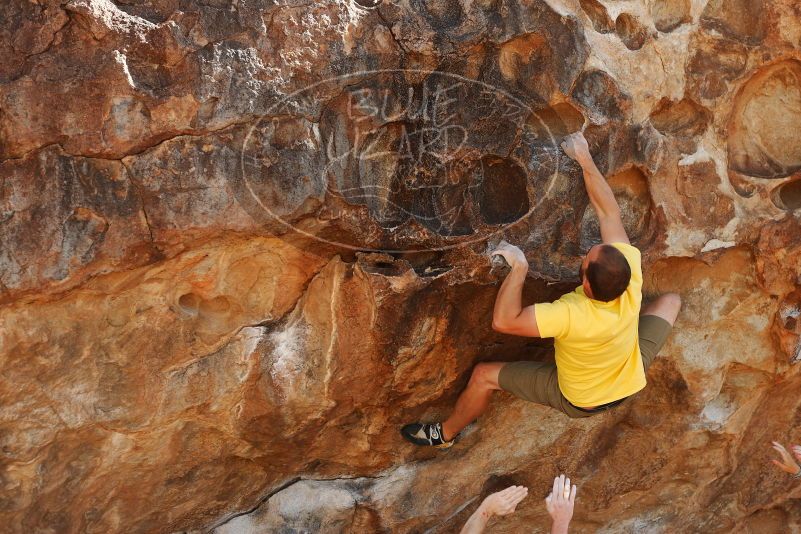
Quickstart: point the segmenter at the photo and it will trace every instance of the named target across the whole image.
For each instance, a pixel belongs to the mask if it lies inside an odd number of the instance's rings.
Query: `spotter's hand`
[[[491,494],[484,500],[482,504],[490,515],[504,516],[513,513],[518,505],[527,495],[527,488],[523,486],[510,486],[504,490]]]
[[[560,475],[554,479],[553,489],[550,495],[546,499],[546,509],[551,516],[555,523],[565,526],[565,530],[573,515],[573,513],[577,489],[575,485],[571,486],[570,479],[565,477],[565,475]]]
[[[779,454],[780,460],[772,459],[772,463],[785,472],[795,475],[801,471],[801,467],[796,462],[787,450],[780,443],[773,441],[772,444],[774,450]],[[796,458],[800,460],[801,450],[796,451],[796,447],[794,447],[793,452]]]

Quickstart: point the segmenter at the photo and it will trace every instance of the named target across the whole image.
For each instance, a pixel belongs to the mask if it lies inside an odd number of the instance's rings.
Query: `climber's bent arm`
[[[577,151],[577,161],[582,168],[585,185],[591,202],[599,218],[601,236],[603,243],[630,243],[622,221],[620,208],[614,195],[606,180],[596,166],[588,150]]]
[[[531,337],[540,337],[533,306],[522,307],[522,290],[527,271],[527,266],[521,265],[516,265],[507,276],[503,283],[497,296],[494,309],[492,326],[494,330],[508,334]]]

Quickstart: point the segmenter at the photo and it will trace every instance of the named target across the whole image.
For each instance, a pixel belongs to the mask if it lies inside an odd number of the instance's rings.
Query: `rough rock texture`
[[[487,493],[511,483],[528,484],[531,495],[514,516],[493,522],[494,532],[542,532],[548,523],[542,501],[553,475],[566,471],[580,486],[575,532],[784,532],[801,530],[801,488],[767,464],[769,440],[801,443],[801,220],[801,7],[793,0],[362,0],[348,1],[13,0],[0,4],[0,518],[4,531],[17,533],[284,532],[454,532]],[[575,287],[580,256],[599,239],[597,217],[589,205],[578,168],[558,148],[562,136],[581,128],[619,200],[630,237],[644,252],[646,297],[677,290],[686,302],[673,335],[649,374],[649,386],[631,402],[602,416],[577,421],[498,392],[489,411],[448,453],[414,450],[397,435],[401,423],[445,415],[477,361],[552,358],[549,342],[499,335],[490,329],[492,305],[505,269],[491,264],[485,253],[502,238],[524,247],[531,263],[525,301],[550,300]]]

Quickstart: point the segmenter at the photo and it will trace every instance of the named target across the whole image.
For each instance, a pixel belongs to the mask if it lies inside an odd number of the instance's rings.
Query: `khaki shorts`
[[[554,363],[520,361],[506,364],[501,369],[499,375],[499,384],[502,389],[516,396],[525,400],[549,406],[561,411],[573,418],[588,417],[602,412],[584,412],[571,405],[561,392],[558,384],[557,369]],[[644,367],[646,372],[659,351],[665,343],[672,328],[669,322],[660,317],[652,315],[641,315],[639,321],[639,341],[641,354]]]

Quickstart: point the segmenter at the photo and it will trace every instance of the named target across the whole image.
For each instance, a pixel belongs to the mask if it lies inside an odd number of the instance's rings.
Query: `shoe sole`
[[[436,445],[432,445],[428,443],[418,443],[408,436],[402,431],[400,433],[404,440],[416,446],[421,447],[431,447],[439,449],[447,449],[453,446],[455,442],[455,440],[441,444]]]

